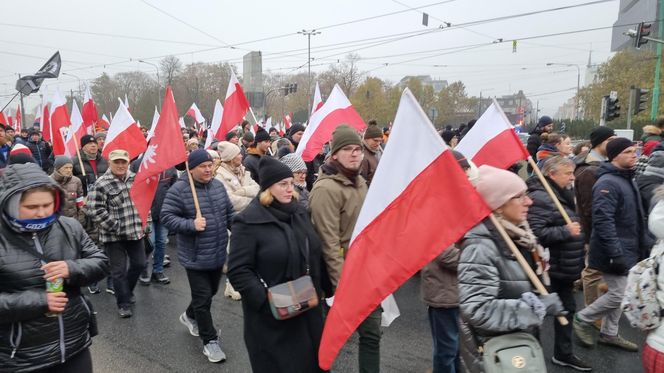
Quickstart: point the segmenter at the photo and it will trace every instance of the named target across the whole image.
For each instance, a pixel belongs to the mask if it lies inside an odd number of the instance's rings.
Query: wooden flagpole
[[[192,193],[195,208],[196,212],[196,217],[197,219],[202,217],[202,216],[196,190],[195,191],[195,186],[194,181],[189,168],[188,161],[185,161],[186,170],[190,186]]]
[[[545,295],[550,294],[548,292],[522,254],[516,246],[503,227],[492,212],[489,216],[491,221],[497,229],[501,236],[508,246],[517,260],[524,270],[532,283],[540,294]],[[563,316],[557,316],[557,319],[560,324],[564,326],[568,325],[568,320]]]
[[[74,141],[76,149],[76,152],[79,163],[79,165],[81,169],[82,176],[86,176],[86,174],[83,163],[82,163],[78,140],[77,141],[75,133],[72,137]]]

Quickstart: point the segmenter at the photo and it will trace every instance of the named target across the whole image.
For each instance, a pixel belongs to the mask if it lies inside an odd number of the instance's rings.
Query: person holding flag
[[[326,296],[332,296],[340,280],[346,254],[355,225],[368,190],[366,180],[359,174],[362,160],[362,141],[356,130],[346,125],[340,125],[333,131],[330,156],[321,169],[322,174],[315,183],[310,194],[310,207],[313,224],[323,243],[323,257],[328,277],[322,279],[323,289],[327,292]],[[377,307],[360,325],[357,330],[359,334],[359,372],[380,372],[381,307]]]

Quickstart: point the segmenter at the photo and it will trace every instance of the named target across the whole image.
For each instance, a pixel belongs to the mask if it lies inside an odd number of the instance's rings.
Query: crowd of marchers
[[[245,343],[253,372],[319,372],[318,351],[328,304],[339,282],[354,227],[390,133],[372,120],[362,133],[342,124],[336,128],[330,141],[314,159],[306,163],[296,151],[306,127],[295,123],[282,137],[277,129],[252,131],[247,122],[204,149],[205,140],[192,130],[182,129],[188,161],[161,173],[148,224],[144,227],[129,193],[142,158],[131,159],[126,150],[116,149],[103,158],[104,133],[82,136],[76,157],[55,156],[37,128],[15,134],[9,126],[0,126],[0,371],[92,372],[91,339],[98,333],[92,299],[103,290],[116,298],[118,318],[132,317],[137,299],[133,292],[137,285],[167,286],[170,281],[164,270],[171,264],[165,250],[169,238],[174,239],[179,265],[185,268],[192,301],[178,318],[184,329],[200,340],[203,355],[213,363],[225,361],[223,332],[212,323],[211,304],[222,283],[226,297],[242,302]],[[658,239],[664,238],[664,146],[661,142],[663,120],[646,129],[642,146],[618,136],[609,127],[596,127],[589,135],[589,141],[573,148],[569,136],[553,132],[553,120],[544,115],[532,131],[526,147],[544,176],[519,177],[519,164],[505,170],[484,165],[479,167],[455,150],[455,158],[496,218],[483,220],[421,270],[422,297],[427,306],[433,342],[433,372],[483,372],[488,365],[482,349],[500,336],[525,333],[541,339],[540,328],[547,321],[555,322],[552,363],[585,372],[593,368],[575,353],[575,344],[592,348],[596,343],[631,352],[641,351],[645,372],[664,372],[664,327],[651,330],[643,347],[622,337],[618,328],[629,269],[652,254],[660,262],[662,250],[651,250]],[[359,340],[358,366],[360,372],[380,372],[381,306],[377,307],[358,328]],[[278,288],[295,286],[311,286],[318,301],[311,306],[282,307]],[[503,230],[547,288],[548,295],[538,291],[502,235]],[[472,121],[463,129],[445,128],[440,135],[451,148],[474,126]],[[583,291],[585,305],[576,305],[574,292]],[[546,315],[566,318],[567,326]]]

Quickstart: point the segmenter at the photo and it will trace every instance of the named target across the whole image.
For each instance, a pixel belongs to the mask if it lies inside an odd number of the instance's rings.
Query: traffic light
[[[612,98],[609,96],[605,96],[606,104],[605,119],[606,121],[610,121],[620,116],[620,110],[619,99],[617,98]]]
[[[640,49],[640,47],[648,42],[648,40],[643,38],[643,37],[647,37],[650,35],[651,29],[652,24],[650,23],[641,22],[637,27],[636,35],[634,43],[634,47],[637,49]]]
[[[636,115],[642,111],[646,110],[647,104],[649,100],[648,93],[649,95],[649,90],[637,88],[632,88],[633,92],[634,101],[632,103],[632,115]]]
[[[284,95],[285,96],[287,96],[289,94],[297,92],[297,83],[290,83],[283,87],[282,88]]]

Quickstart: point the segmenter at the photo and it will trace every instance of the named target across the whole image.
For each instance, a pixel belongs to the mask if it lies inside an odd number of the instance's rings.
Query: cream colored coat
[[[258,195],[260,188],[258,184],[252,179],[250,173],[245,170],[244,166],[239,166],[242,170],[239,175],[231,171],[226,163],[222,163],[217,171],[216,178],[222,182],[226,190],[230,200],[236,213],[240,212]]]

